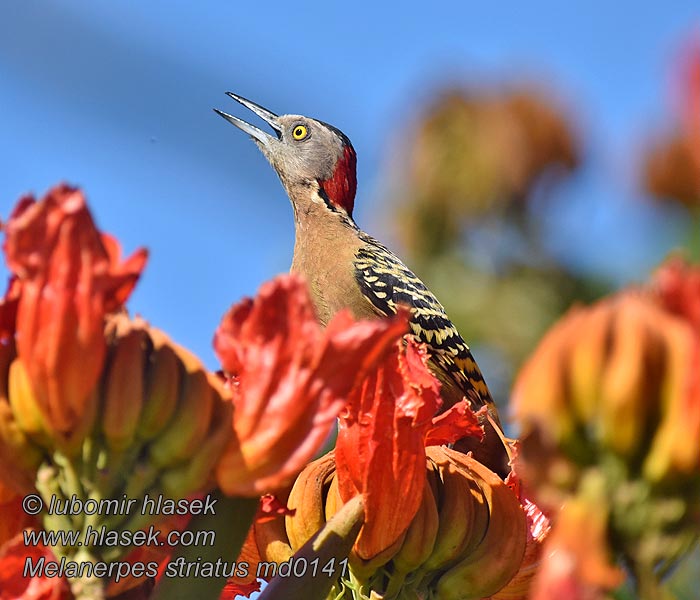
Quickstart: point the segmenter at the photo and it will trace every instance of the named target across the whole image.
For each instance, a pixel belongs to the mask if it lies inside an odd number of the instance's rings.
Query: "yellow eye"
[[[293,128],[292,134],[293,138],[298,141],[303,139],[307,137],[308,131],[306,127],[302,125],[298,125]]]

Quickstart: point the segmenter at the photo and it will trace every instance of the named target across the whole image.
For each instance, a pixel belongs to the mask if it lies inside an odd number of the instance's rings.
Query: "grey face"
[[[315,180],[322,181],[332,177],[335,165],[343,152],[343,142],[333,130],[316,120],[299,115],[286,115],[278,116],[256,104],[232,93],[228,92],[229,96],[251,110],[271,126],[276,135],[271,135],[252,125],[236,117],[215,109],[217,113],[231,123],[251,136],[278,174],[285,185],[304,185]]]

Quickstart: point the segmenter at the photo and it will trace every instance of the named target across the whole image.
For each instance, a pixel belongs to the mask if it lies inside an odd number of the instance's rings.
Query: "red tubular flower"
[[[88,211],[84,197],[79,190],[63,185],[52,189],[40,203],[29,197],[22,198],[5,226],[6,239],[4,246],[8,266],[19,281],[10,288],[13,295],[3,308],[3,333],[7,336],[8,322],[12,320],[12,300],[19,293],[15,323],[18,356],[31,382],[31,386],[45,423],[60,440],[66,440],[76,431],[85,415],[95,414],[86,407],[102,368],[106,349],[103,332],[105,315],[119,308],[129,295],[145,264],[147,252],[142,248],[124,262],[120,260],[118,243],[112,238],[98,231]]]
[[[384,350],[385,358],[351,395],[346,409],[341,416],[336,447],[336,462],[340,495],[345,502],[360,492],[364,497],[365,523],[355,547],[358,557],[370,559],[391,546],[405,532],[420,506],[426,478],[425,440],[434,415],[441,403],[439,395],[440,384],[428,369],[426,350],[408,337],[405,346],[400,339]]]
[[[523,451],[518,464],[529,487],[546,509],[565,508],[553,516],[554,526],[544,551],[546,557],[532,597],[586,597],[590,587],[601,597],[623,579],[610,561],[624,557],[633,570],[640,597],[651,597],[660,584],[659,574],[670,569],[682,557],[685,540],[697,538],[700,468],[700,270],[675,259],[662,266],[649,287],[621,292],[590,307],[573,308],[548,333],[518,376],[513,395],[514,412],[521,425]],[[667,508],[671,504],[679,508],[672,514]]]
[[[376,359],[381,340],[397,338],[407,330],[406,319],[355,322],[348,312],[339,312],[324,330],[318,323],[305,282],[296,276],[281,276],[262,286],[255,300],[247,299],[234,306],[224,317],[214,337],[214,347],[225,371],[232,375],[235,439],[230,443],[219,464],[217,474],[219,485],[227,494],[256,496],[286,486],[310,460],[327,438],[338,414],[355,383]]]

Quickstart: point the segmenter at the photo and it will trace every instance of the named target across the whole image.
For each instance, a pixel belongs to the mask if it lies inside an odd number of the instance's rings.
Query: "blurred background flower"
[[[618,587],[625,577],[614,565],[625,565],[641,599],[663,597],[658,585],[697,542],[700,531],[697,516],[700,512],[700,333],[695,320],[700,278],[700,269],[690,267],[677,258],[660,268],[651,287],[621,291],[588,307],[573,307],[552,327],[520,371],[513,392],[512,404],[521,430],[521,453],[516,467],[542,507],[552,512],[554,524],[551,537],[545,541],[543,567],[538,575],[537,598],[569,597],[575,599],[604,597],[604,592]],[[568,587],[576,592],[562,594]]]
[[[700,31],[688,40],[680,55],[676,70],[675,95],[675,121],[665,127],[669,131],[658,139],[647,151],[644,178],[646,189],[655,197],[682,203],[690,210],[696,213],[700,210]]]

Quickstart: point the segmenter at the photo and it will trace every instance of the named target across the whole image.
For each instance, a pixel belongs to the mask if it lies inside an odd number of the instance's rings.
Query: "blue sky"
[[[576,115],[592,160],[561,192],[569,200],[561,214],[551,216],[551,244],[569,261],[583,269],[599,269],[620,280],[641,276],[671,245],[682,217],[660,220],[657,210],[639,205],[634,187],[635,150],[652,124],[662,127],[670,112],[668,88],[672,63],[681,43],[700,21],[698,2],[580,2],[476,3],[472,2],[396,3],[365,2],[337,3],[135,2],[6,0],[0,9],[0,215],[6,216],[17,198],[28,190],[38,194],[62,179],[84,187],[100,227],[118,236],[127,253],[144,244],[152,250],[149,266],[128,306],[199,354],[211,367],[217,365],[209,342],[222,314],[231,303],[254,292],[261,282],[289,268],[293,239],[291,208],[278,181],[252,143],[211,111],[214,106],[244,115],[223,93],[231,89],[280,113],[304,113],[334,124],[351,137],[359,156],[358,222],[378,238],[388,238],[387,207],[381,197],[378,175],[391,161],[391,152],[404,129],[442,84],[491,85],[502,81],[535,80],[548,87]],[[620,222],[635,224],[620,233]]]

